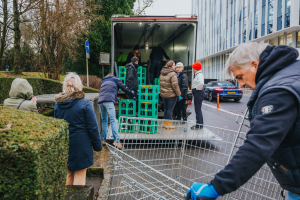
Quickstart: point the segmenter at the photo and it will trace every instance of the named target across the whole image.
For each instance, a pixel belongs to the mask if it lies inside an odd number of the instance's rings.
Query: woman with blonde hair
[[[57,118],[66,120],[69,124],[69,147],[68,168],[66,185],[85,185],[86,179],[86,169],[94,164],[93,155],[93,149],[96,151],[101,151],[102,149],[99,129],[98,126],[92,104],[88,99],[85,99],[85,93],[82,91],[83,87],[80,77],[75,73],[69,73],[65,78],[63,84],[63,92],[55,96],[56,103],[54,109],[54,117]]]
[[[162,97],[164,104],[164,119],[168,119],[171,120],[172,118],[173,110],[177,101],[177,100],[181,101],[181,92],[178,83],[178,81],[175,69],[175,63],[173,60],[169,60],[166,65],[162,68],[160,78],[159,76],[160,82],[160,96]],[[175,127],[171,125],[171,122],[164,122],[163,125],[167,129],[174,129]]]

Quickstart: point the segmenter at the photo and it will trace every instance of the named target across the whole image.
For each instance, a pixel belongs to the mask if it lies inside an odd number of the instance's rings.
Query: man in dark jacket
[[[162,63],[163,55],[168,61],[169,59],[169,58],[165,51],[162,47],[160,43],[158,46],[159,47],[154,47],[151,52],[150,57],[151,61],[151,65],[149,71],[149,80],[151,85],[152,85],[155,78],[159,78],[161,70],[163,66],[162,67]]]
[[[230,162],[223,170],[216,174],[214,179],[208,184],[194,183],[188,193],[188,198],[216,199],[219,195],[223,195],[235,191],[244,184],[266,163],[270,167],[272,172],[282,188],[288,191],[288,195],[287,199],[300,199],[300,110],[299,106],[300,100],[300,61],[297,61],[299,54],[297,50],[291,47],[285,46],[271,46],[261,43],[250,42],[241,45],[235,49],[229,58],[226,64],[228,73],[233,73],[241,87],[247,86],[254,90],[250,99],[247,105],[249,109],[249,116],[251,128],[247,134],[246,140],[233,157]]]
[[[188,84],[188,79],[187,75],[183,72],[184,66],[181,62],[178,62],[176,65],[177,76],[178,80],[178,84],[180,88],[181,94],[182,99],[176,103],[176,120],[181,120],[181,116],[183,120],[185,123],[187,120],[186,112],[186,108],[185,103],[187,98]]]
[[[112,130],[112,132],[114,139],[114,145],[120,148],[122,148],[122,146],[119,142],[119,138],[117,130],[116,116],[114,104],[117,99],[117,94],[120,87],[125,93],[130,97],[128,98],[133,98],[136,100],[135,96],[134,98],[134,93],[130,91],[128,87],[123,84],[120,79],[119,79],[112,74],[107,74],[109,75],[105,76],[101,84],[101,87],[99,95],[98,102],[102,118],[102,132],[103,142],[105,145],[107,132],[108,124],[108,116],[110,117],[110,121]]]

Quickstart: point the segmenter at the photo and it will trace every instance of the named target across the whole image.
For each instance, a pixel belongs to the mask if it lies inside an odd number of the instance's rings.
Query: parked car
[[[236,102],[240,101],[243,95],[243,89],[241,88],[235,87],[231,82],[225,81],[212,81],[204,85],[205,94],[205,98],[206,98],[210,101],[215,101],[213,100],[217,99],[217,93],[219,93],[219,98],[222,99],[232,99]]]

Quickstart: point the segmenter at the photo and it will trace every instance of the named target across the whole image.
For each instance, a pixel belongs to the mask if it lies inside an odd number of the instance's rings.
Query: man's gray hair
[[[240,68],[248,68],[253,60],[255,60],[259,61],[259,58],[261,54],[266,48],[269,45],[266,43],[262,43],[264,42],[259,43],[255,42],[248,42],[238,46],[229,56],[229,57],[225,65],[225,71],[230,77],[231,73],[231,69],[229,69],[233,66]]]

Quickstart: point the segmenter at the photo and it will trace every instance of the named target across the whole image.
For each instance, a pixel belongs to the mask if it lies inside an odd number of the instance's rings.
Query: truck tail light
[[[244,89],[240,88],[236,90],[241,91]]]

